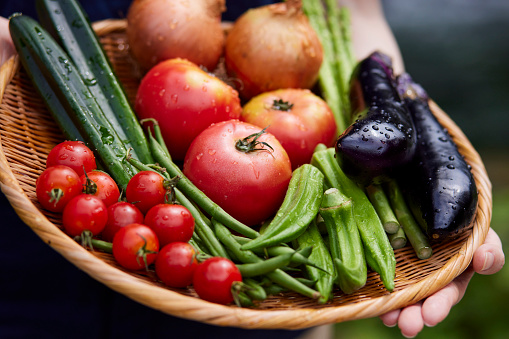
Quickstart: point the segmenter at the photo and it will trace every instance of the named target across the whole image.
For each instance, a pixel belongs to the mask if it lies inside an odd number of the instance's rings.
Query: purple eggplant
[[[408,204],[416,218],[428,235],[429,239],[440,241],[455,235],[471,223],[475,214],[478,198],[477,188],[470,167],[458,150],[457,146],[447,131],[439,122],[430,110],[427,93],[406,74],[398,76],[398,88],[412,117],[417,135],[417,146],[414,159],[401,172],[398,178]]]
[[[362,185],[366,185],[372,182],[379,182],[398,168],[411,160],[415,151],[416,137],[412,122],[407,109],[403,103],[396,87],[395,79],[393,75],[391,60],[383,54],[376,52],[360,62],[357,66],[353,74],[350,93],[352,108],[352,124],[338,137],[335,147],[337,160],[345,174]]]

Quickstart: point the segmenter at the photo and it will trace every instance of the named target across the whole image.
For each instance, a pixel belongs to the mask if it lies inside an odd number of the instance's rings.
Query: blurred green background
[[[470,140],[482,158],[493,186],[493,213],[491,226],[499,235],[502,240],[505,254],[509,252],[509,134],[506,130],[509,125],[509,0],[431,0],[425,1],[387,0],[383,2],[387,18],[401,49],[407,71],[423,86],[442,109],[449,114]],[[445,321],[433,328],[425,328],[416,338],[452,339],[461,338],[507,338],[509,334],[509,322],[506,304],[509,300],[509,269],[507,265],[498,273],[491,276],[474,275],[463,300],[452,309]],[[386,328],[379,318],[336,324],[336,338],[377,339],[402,337],[398,328]]]

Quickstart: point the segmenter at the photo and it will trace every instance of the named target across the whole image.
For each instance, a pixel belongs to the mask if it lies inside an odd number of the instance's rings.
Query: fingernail
[[[494,262],[494,256],[492,253],[488,252],[487,252],[485,256],[485,258],[483,266],[481,271],[485,271],[490,269],[492,266]]]

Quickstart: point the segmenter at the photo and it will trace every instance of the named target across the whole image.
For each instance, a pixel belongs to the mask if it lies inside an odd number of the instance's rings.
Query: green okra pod
[[[241,247],[245,250],[253,250],[281,244],[294,240],[303,233],[311,222],[317,215],[322,196],[323,184],[323,174],[315,167],[309,164],[305,164],[294,170],[291,178],[286,195],[283,202],[275,216],[262,234]]]
[[[334,284],[334,280],[335,276],[334,271],[334,264],[329,251],[321,235],[318,230],[315,220],[310,224],[305,232],[296,239],[298,246],[301,247],[312,246],[312,251],[310,257],[310,259],[323,269],[318,269],[312,266],[305,266],[307,274],[311,280],[316,281],[315,284],[316,289],[320,292],[321,296],[318,301],[321,303],[326,303],[331,297]]]
[[[353,204],[353,213],[362,241],[368,265],[379,274],[382,281],[387,290],[392,291],[394,288],[394,282],[396,265],[396,261],[393,249],[389,241],[379,217],[376,211],[363,190],[354,182],[345,175],[339,166],[335,158],[335,151],[332,147],[326,150],[318,151],[313,154],[311,164],[320,169],[324,175],[324,182],[327,188],[335,187],[352,200]]]
[[[334,260],[337,276],[336,282],[344,293],[350,294],[361,288],[365,285],[367,278],[367,266],[363,246],[355,218],[353,214],[353,205],[352,200],[347,197],[336,188],[331,188],[325,191],[320,210],[320,214],[325,222],[329,234],[330,250],[331,254]]]

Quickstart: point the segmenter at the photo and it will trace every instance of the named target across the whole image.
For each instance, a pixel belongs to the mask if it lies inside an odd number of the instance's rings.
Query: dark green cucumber
[[[59,45],[43,27],[30,17],[19,14],[11,17],[9,21],[9,29],[15,46],[23,62],[33,68],[26,69],[30,74],[33,69],[37,69],[34,85],[39,91],[43,91],[43,86],[49,86],[61,104],[62,109],[53,113],[55,114],[68,115],[83,137],[88,146],[97,154],[106,171],[113,177],[121,189],[125,189],[128,181],[137,171],[125,160],[127,151],[124,144],[106,118],[73,64]],[[45,82],[36,82],[43,77],[39,75],[44,76]]]
[[[127,148],[132,148],[131,155],[145,163],[154,163],[143,130],[117,77],[109,60],[104,51],[100,42],[91,26],[87,15],[77,0],[37,0],[36,4],[38,16],[42,26],[58,40],[71,59],[107,118]]]

